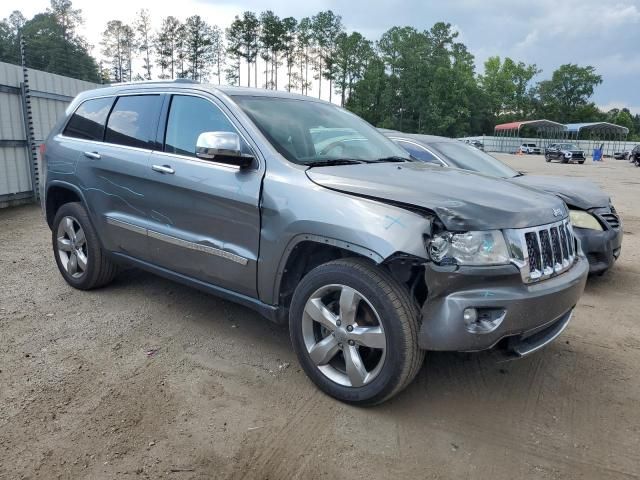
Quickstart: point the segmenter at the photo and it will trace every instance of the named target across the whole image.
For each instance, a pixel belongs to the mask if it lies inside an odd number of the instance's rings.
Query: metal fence
[[[532,143],[544,149],[549,143],[571,143],[575,145],[580,149],[584,150],[587,156],[591,156],[594,149],[604,143],[604,155],[612,157],[614,153],[631,150],[640,142],[626,141],[619,141],[591,139],[559,139],[555,140],[530,137],[506,137],[488,136],[477,136],[460,138],[460,140],[478,140],[483,143],[485,151],[490,152],[515,153],[520,145],[524,143]]]
[[[0,208],[37,199],[39,176],[39,167],[38,148],[72,99],[80,92],[100,86],[93,83],[31,69],[23,69],[21,66],[0,62]]]

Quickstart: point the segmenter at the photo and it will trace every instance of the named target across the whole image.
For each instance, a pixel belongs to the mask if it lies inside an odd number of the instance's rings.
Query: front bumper
[[[619,256],[621,252],[622,236],[623,238],[622,225],[620,228],[601,231],[573,227],[574,234],[580,241],[581,247],[587,258],[589,263],[589,273],[594,274],[601,273],[612,267]]]
[[[539,348],[554,339],[565,327],[584,289],[588,273],[588,263],[585,257],[579,256],[572,268],[556,277],[532,284],[524,284],[516,266],[484,267],[441,267],[431,264],[427,265],[426,279],[429,296],[422,308],[422,323],[419,335],[419,344],[422,349],[445,351],[478,351],[492,348],[502,340],[518,355],[524,355]],[[496,328],[486,333],[474,333],[468,330],[463,317],[466,308],[473,308],[502,320]]]

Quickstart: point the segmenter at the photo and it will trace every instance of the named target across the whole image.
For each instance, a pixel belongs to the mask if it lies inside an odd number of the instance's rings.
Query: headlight
[[[570,158],[572,157],[572,153],[571,152],[567,152],[566,154],[565,152],[565,156],[566,158]]]
[[[436,263],[466,265],[497,265],[508,264],[510,260],[506,243],[502,231],[472,231],[455,234],[447,232],[436,235],[428,244],[429,255]]]
[[[587,212],[579,210],[570,210],[570,218],[572,223],[574,227],[580,228],[591,229],[595,230],[602,231],[603,229],[601,225],[595,217],[591,214]]]

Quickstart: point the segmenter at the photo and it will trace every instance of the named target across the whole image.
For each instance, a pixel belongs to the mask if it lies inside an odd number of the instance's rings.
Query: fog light
[[[470,307],[463,310],[463,318],[467,331],[476,334],[484,334],[492,332],[498,328],[506,316],[506,312],[504,309],[496,308],[482,308],[478,309]]]
[[[474,308],[466,308],[463,312],[463,318],[467,327],[468,327],[477,321],[477,310]]]

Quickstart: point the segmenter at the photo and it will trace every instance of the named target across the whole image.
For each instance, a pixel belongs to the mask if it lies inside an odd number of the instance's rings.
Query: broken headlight
[[[570,216],[571,222],[574,227],[602,231],[603,229],[597,218],[588,212],[574,209],[570,209]]]
[[[498,230],[490,231],[472,231],[461,233],[444,232],[437,234],[429,241],[427,246],[430,257],[434,262],[444,265],[500,265],[508,264],[510,260],[508,249],[502,232]]]

